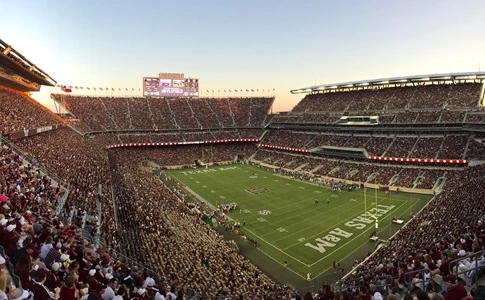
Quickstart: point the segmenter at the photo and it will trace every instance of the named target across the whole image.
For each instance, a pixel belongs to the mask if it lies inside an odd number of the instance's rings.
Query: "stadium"
[[[141,77],[138,86],[65,84],[39,67],[35,57],[26,57],[18,47],[0,39],[1,160],[0,230],[0,299],[262,299],[391,300],[412,297],[423,300],[461,293],[459,299],[475,296],[483,286],[485,222],[485,109],[485,72],[456,72],[380,78],[288,88],[286,92],[301,98],[290,111],[275,112],[276,89],[213,89],[203,87],[204,79],[173,72]],[[48,90],[54,111],[34,99],[37,92]]]

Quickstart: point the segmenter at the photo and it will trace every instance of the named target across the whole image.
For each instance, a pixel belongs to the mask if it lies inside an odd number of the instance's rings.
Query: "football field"
[[[329,188],[291,179],[257,167],[239,164],[196,169],[170,170],[166,172],[199,198],[204,200],[213,206],[232,203],[238,206],[226,215],[232,221],[237,221],[243,224],[240,229],[244,235],[256,241],[258,249],[289,269],[304,278],[311,272],[312,279],[332,267],[334,261],[339,262],[365,243],[369,243],[369,234],[375,231],[379,235],[380,230],[390,224],[393,216],[401,216],[407,220],[410,214],[418,212],[431,197],[413,194],[397,193],[386,194],[373,189],[348,191],[333,191]],[[376,230],[376,221],[379,225]]]

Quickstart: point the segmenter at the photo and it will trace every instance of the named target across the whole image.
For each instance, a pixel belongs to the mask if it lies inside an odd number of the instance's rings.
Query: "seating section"
[[[232,244],[225,242],[215,234],[175,195],[159,182],[152,172],[136,167],[148,158],[162,165],[193,165],[194,160],[199,159],[206,162],[232,161],[237,153],[251,155],[257,149],[254,143],[232,143],[221,145],[208,145],[202,152],[200,146],[184,146],[149,149],[136,148],[130,149],[115,149],[110,160],[111,168],[108,168],[107,152],[103,149],[106,145],[113,144],[118,137],[114,134],[85,139],[69,129],[60,129],[19,140],[18,145],[70,184],[70,191],[65,210],[74,208],[79,212],[87,212],[96,216],[96,207],[98,184],[102,185],[103,192],[102,201],[101,230],[103,240],[110,249],[125,253],[134,261],[150,268],[151,272],[157,275],[157,283],[163,284],[162,278],[175,282],[181,287],[190,287],[205,294],[218,294],[222,286],[236,293],[249,292],[259,289],[263,292],[275,291],[279,288],[263,273],[257,269],[238,253]],[[217,262],[225,262],[247,278],[252,278],[255,272],[260,273],[259,278],[242,283],[242,278],[230,283],[223,281],[226,265]],[[202,261],[206,261],[213,276],[205,276],[203,263],[199,272],[192,272],[194,255]],[[154,247],[160,248],[168,239],[178,254],[167,256],[167,252],[159,251],[160,255],[152,255]],[[195,239],[200,240],[200,254],[195,255],[192,251]],[[112,203],[110,193],[112,187],[114,188],[116,203]],[[116,204],[118,223],[114,222],[115,218],[113,208]],[[152,219],[145,218],[148,206]],[[152,188],[139,190],[141,184]],[[216,251],[210,258],[202,255]],[[62,145],[55,146],[61,139]]]
[[[232,130],[206,131],[189,132],[159,133],[123,133],[115,134],[118,140],[115,144],[124,143],[144,143],[177,142],[188,142],[211,141],[234,139],[259,139],[263,133],[263,129],[234,129]]]
[[[156,128],[161,130],[170,129],[235,128],[260,128],[269,123],[268,114],[273,103],[274,98],[174,98],[149,98],[95,97],[54,94],[51,96],[62,104],[80,120],[83,125],[94,131],[127,130],[131,129],[148,130]]]
[[[276,283],[240,254],[234,242],[225,240],[203,221],[203,217],[218,217],[217,212],[203,208],[197,210],[187,202],[175,182],[155,176],[147,160],[164,168],[176,166],[183,168],[193,167],[196,160],[206,163],[231,163],[240,155],[280,168],[306,181],[322,175],[330,185],[343,179],[361,183],[373,183],[411,189],[432,189],[441,179],[445,180],[444,190],[382,247],[377,250],[346,277],[342,283],[348,286],[385,282],[397,290],[398,264],[413,256],[415,266],[429,255],[435,264],[456,258],[460,248],[470,252],[483,248],[484,217],[481,208],[485,203],[485,167],[447,167],[395,164],[294,153],[257,147],[257,143],[234,142],[207,144],[189,144],[197,141],[260,138],[262,143],[276,146],[309,149],[324,146],[363,148],[371,155],[413,158],[485,159],[485,135],[478,132],[438,132],[424,135],[417,132],[315,131],[263,129],[269,123],[293,123],[334,124],[341,116],[378,115],[385,124],[480,123],[485,121],[485,115],[477,105],[481,84],[431,85],[308,95],[287,114],[268,116],[274,98],[120,98],[53,95],[56,100],[65,104],[79,121],[78,126],[88,131],[110,131],[83,136],[66,127],[14,141],[30,157],[23,157],[6,146],[1,146],[0,193],[8,198],[0,210],[6,221],[0,241],[14,286],[32,287],[44,271],[30,273],[33,262],[50,275],[53,265],[60,268],[59,281],[44,284],[51,292],[72,282],[81,291],[81,282],[89,284],[89,290],[101,292],[112,276],[128,287],[133,295],[146,292],[144,299],[155,298],[156,287],[162,292],[170,286],[189,299],[188,289],[209,297],[229,298],[238,295],[272,294],[264,299],[288,299],[287,288]],[[0,88],[3,133],[59,123],[59,119],[41,108],[24,95]],[[184,141],[187,145],[106,149],[109,144]],[[50,170],[69,185],[62,185],[41,172],[41,168]],[[60,216],[53,215],[64,194],[68,199]],[[66,254],[72,265],[67,265],[61,253]],[[31,165],[27,158],[32,158],[39,166]],[[28,254],[42,259],[32,261]],[[80,272],[71,273],[77,264]],[[91,246],[97,240],[101,247]],[[280,297],[273,294],[286,292]]]
[[[172,150],[164,149],[132,149],[128,150],[118,149],[110,152],[111,171],[118,215],[124,233],[121,237],[122,247],[129,256],[146,265],[153,266],[158,273],[176,280],[179,286],[190,286],[209,295],[215,295],[223,288],[229,289],[232,294],[254,292],[254,289],[261,289],[261,292],[269,292],[274,283],[265,275],[240,255],[232,243],[221,239],[183,202],[156,178],[152,172],[140,167],[143,160],[152,157],[158,157],[158,160],[178,164],[185,164],[200,156],[200,149],[196,146],[181,146]],[[221,146],[227,150],[218,149],[214,155],[216,160],[227,160],[231,153],[245,151],[241,146]],[[238,276],[233,280],[225,280],[228,268],[237,271]],[[170,157],[176,152],[183,153],[183,157],[174,158],[173,162]],[[258,278],[254,278],[255,271],[261,274]],[[150,185],[149,189],[141,188]],[[167,243],[171,246],[165,249]],[[207,276],[207,271],[212,276]],[[243,278],[249,279],[243,282]]]
[[[0,119],[2,120],[0,128],[2,134],[7,134],[12,132],[19,131],[26,129],[31,129],[59,124],[63,122],[63,121],[38,103],[23,93],[9,89],[0,86],[0,101],[2,104],[0,107]]]
[[[483,113],[479,112],[479,101],[482,83],[462,83],[460,84],[437,84],[402,87],[394,87],[371,90],[345,91],[331,92],[307,95],[288,113],[277,115],[273,119],[273,123],[302,124],[334,124],[343,116],[379,116],[379,124],[422,124],[479,122],[483,120]]]
[[[397,267],[399,263],[403,263],[406,268],[416,266],[418,261],[434,268],[442,270],[442,274],[447,275],[450,270],[446,267],[448,263],[457,258],[460,250],[470,253],[481,250],[481,237],[485,228],[482,211],[475,208],[485,205],[485,190],[480,183],[484,181],[484,166],[470,168],[461,172],[456,172],[448,181],[447,192],[439,195],[418,215],[413,217],[408,224],[404,227],[383,247],[378,250],[356,269],[345,281],[348,285],[380,282],[381,278],[392,278],[387,283],[394,287],[394,279],[398,278]],[[414,264],[408,262],[408,257],[414,257]],[[458,198],[461,205],[455,205]],[[442,264],[443,268],[435,267]],[[407,285],[406,289],[410,289],[410,285]]]
[[[348,161],[318,157],[304,156],[277,151],[264,149],[260,149],[253,158],[263,163],[287,169],[293,171],[298,168],[300,172],[309,172],[308,176],[319,175],[337,179],[344,179],[364,183],[377,183],[383,185],[387,185],[400,187],[426,189],[432,189],[438,179],[444,175],[445,171],[436,169],[428,166],[412,167],[395,166],[387,164],[366,162]],[[446,171],[448,179],[458,169]],[[394,182],[390,182],[396,174],[397,180]]]
[[[406,87],[387,88],[380,90],[363,90],[348,92],[333,92],[321,94],[312,94],[308,95],[293,108],[292,112],[298,113],[307,112],[332,112],[355,111],[374,111],[414,109],[436,109],[466,107],[468,108],[477,107],[480,94],[481,84],[477,83],[463,83],[465,84],[429,85]]]
[[[379,136],[375,135],[355,135],[336,133],[324,133],[306,132],[286,130],[270,130],[265,135],[261,143],[271,145],[284,147],[299,148],[310,150],[319,146],[333,146],[338,147],[361,148],[365,149],[370,156],[380,156],[410,158],[447,159],[461,159],[478,158],[483,157],[485,150],[482,142],[477,142],[472,136],[462,134],[450,135],[431,135],[427,136],[409,135],[398,135],[394,137],[383,135]]]

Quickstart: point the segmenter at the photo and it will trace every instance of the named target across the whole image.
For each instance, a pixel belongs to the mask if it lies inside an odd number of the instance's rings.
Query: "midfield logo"
[[[269,191],[265,188],[261,187],[253,187],[255,188],[250,188],[246,189],[247,192],[254,195],[262,194],[267,192]]]

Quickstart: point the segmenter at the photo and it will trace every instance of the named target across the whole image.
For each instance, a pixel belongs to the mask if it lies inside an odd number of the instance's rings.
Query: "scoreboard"
[[[162,73],[157,77],[143,77],[143,95],[151,97],[199,97],[199,79],[191,78],[184,78],[184,75],[179,73]]]

